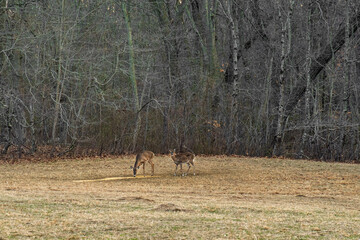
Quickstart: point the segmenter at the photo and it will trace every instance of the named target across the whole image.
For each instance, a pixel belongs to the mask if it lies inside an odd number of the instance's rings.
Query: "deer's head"
[[[169,150],[170,155],[171,157],[176,156],[176,149],[172,149],[174,150]]]
[[[136,177],[137,171],[138,168],[139,170],[139,166],[136,167],[130,166],[130,169],[133,169],[133,176]]]

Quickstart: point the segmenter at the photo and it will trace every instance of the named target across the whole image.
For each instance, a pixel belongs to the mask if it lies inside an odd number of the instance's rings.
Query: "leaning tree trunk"
[[[310,70],[310,78],[312,83],[315,81],[319,73],[325,68],[328,63],[334,56],[343,46],[345,42],[345,35],[346,27],[342,27],[335,36],[332,42],[326,45],[322,50],[320,55],[312,62]],[[297,104],[304,95],[306,91],[306,76],[305,75],[301,78],[305,80],[305,81],[299,81],[295,87],[293,92],[291,94],[291,98],[288,99],[286,106],[286,118],[294,110]],[[349,28],[350,30],[348,35],[349,39],[358,30],[360,19],[360,10],[355,15],[350,18],[349,23]]]

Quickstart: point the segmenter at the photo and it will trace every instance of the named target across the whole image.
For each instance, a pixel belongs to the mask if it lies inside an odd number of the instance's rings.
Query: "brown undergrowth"
[[[186,177],[172,176],[175,166],[167,156],[155,156],[155,177],[148,177],[151,171],[148,165],[146,171],[147,177],[141,177],[143,169],[139,169],[139,177],[133,178],[130,166],[135,161],[133,156],[115,158],[98,158],[66,159],[49,162],[20,162],[15,164],[5,163],[0,164],[0,238],[9,239],[360,239],[360,165],[316,162],[285,159],[276,159],[216,156],[210,157],[198,156],[195,161],[197,176],[190,175]]]

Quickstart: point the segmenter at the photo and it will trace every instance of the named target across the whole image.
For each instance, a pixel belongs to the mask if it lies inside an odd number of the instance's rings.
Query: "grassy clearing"
[[[132,172],[129,166],[133,164],[134,157],[114,158],[91,158],[43,163],[0,164],[0,238],[7,239],[356,239],[360,239],[360,165],[315,162],[279,159],[223,157],[197,157],[196,168],[198,175],[185,177],[173,176],[174,164],[166,157],[157,156],[155,160],[155,178],[131,177]],[[97,180],[80,182],[78,180]],[[149,166],[146,173],[150,174]]]

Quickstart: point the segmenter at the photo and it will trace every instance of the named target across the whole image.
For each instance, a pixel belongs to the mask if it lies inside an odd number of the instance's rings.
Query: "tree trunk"
[[[270,117],[270,105],[271,87],[271,81],[273,69],[273,62],[274,58],[273,55],[273,51],[270,51],[270,58],[266,80],[265,87],[265,95],[263,113],[263,118],[261,119],[265,119],[266,123],[265,128],[265,137],[264,135],[265,141],[265,145],[267,146],[269,145],[270,133],[270,124],[271,126]],[[259,119],[259,120],[263,121],[260,119]]]
[[[310,88],[311,84],[310,73],[310,68],[312,60],[311,51],[312,51],[311,42],[311,36],[312,20],[311,16],[312,12],[311,2],[309,2],[308,6],[307,21],[306,42],[307,46],[306,61],[306,65],[305,69],[306,73],[306,82],[305,103],[305,120],[303,133],[301,141],[301,144],[299,152],[298,157],[301,158],[305,157],[304,152],[304,148],[308,145],[309,139],[309,134],[311,117],[310,112],[310,102],[311,92]]]
[[[63,49],[63,42],[64,20],[64,16],[65,0],[62,0],[61,8],[60,27],[59,34],[58,47],[59,55],[58,66],[57,79],[56,90],[55,95],[56,93],[55,102],[54,117],[52,129],[52,147],[51,156],[53,156],[55,149],[56,136],[56,132],[60,110],[60,101],[62,94],[63,84],[64,80],[62,75]]]
[[[210,73],[214,72],[215,71],[219,68],[218,63],[218,56],[216,44],[216,33],[215,14],[214,14],[217,10],[217,1],[214,2],[213,7],[212,5],[213,10],[211,10],[209,4],[209,0],[204,0],[205,4],[206,20],[207,29],[209,46],[210,68]]]
[[[138,96],[137,83],[136,78],[135,63],[134,50],[134,46],[132,38],[132,33],[131,22],[129,14],[128,8],[130,8],[130,2],[128,1],[126,2],[122,2],[122,8],[128,33],[129,58],[129,64],[130,80],[133,94],[134,108],[134,112],[136,113],[135,122],[135,126],[133,134],[132,145],[132,150],[130,151],[134,152],[136,149],[137,140],[141,124],[141,116],[139,112],[140,108],[140,106]]]
[[[282,141],[284,133],[284,127],[286,119],[285,110],[285,64],[288,57],[290,53],[291,47],[291,22],[294,0],[290,0],[290,7],[288,13],[287,20],[287,24],[283,23],[280,3],[278,1],[279,15],[279,21],[282,26],[281,31],[281,57],[279,79],[279,92],[278,115],[276,131],[275,140],[273,151],[273,156],[278,156],[282,154]],[[285,41],[286,35],[286,30],[288,30],[288,39],[287,46]]]
[[[238,24],[236,19],[237,13],[237,8],[232,5],[232,1],[219,1],[222,10],[224,14],[229,22],[230,26],[231,40],[231,52],[232,56],[231,61],[232,59],[231,65],[233,70],[232,81],[232,89],[231,100],[230,115],[227,134],[226,139],[227,137],[226,152],[227,154],[232,153],[234,144],[238,139],[237,134],[238,131],[237,126],[238,116],[239,106],[238,108],[239,85],[240,80],[239,73],[238,65],[239,39],[239,33]]]
[[[337,147],[337,159],[343,160],[344,156],[344,147],[346,135],[346,131],[348,128],[348,112],[350,111],[349,106],[350,90],[351,72],[350,74],[351,69],[350,56],[350,21],[349,17],[350,11],[350,6],[349,0],[346,0],[345,15],[346,20],[345,21],[345,31],[344,54],[344,65],[345,63],[344,70],[345,68],[344,75],[344,80],[342,102],[342,108],[340,120],[340,139],[339,143]]]

